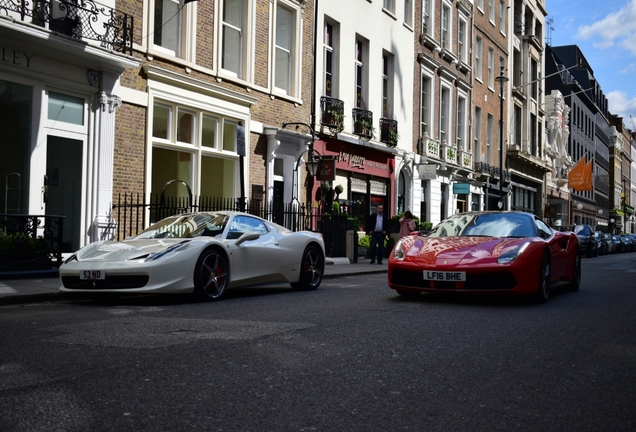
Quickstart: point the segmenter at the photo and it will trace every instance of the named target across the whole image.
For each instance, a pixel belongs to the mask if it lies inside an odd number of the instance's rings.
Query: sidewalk
[[[57,270],[37,272],[0,272],[0,305],[61,300],[71,297],[74,293],[59,293],[60,284]],[[370,264],[370,259],[358,259],[358,263],[351,263],[345,258],[327,258],[323,279],[328,279],[359,274],[382,273],[387,273],[387,258],[382,265]]]

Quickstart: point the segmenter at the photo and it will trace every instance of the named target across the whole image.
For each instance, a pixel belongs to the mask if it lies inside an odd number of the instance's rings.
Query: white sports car
[[[101,241],[89,244],[75,253],[60,266],[61,292],[121,293],[192,293],[205,300],[215,300],[221,297],[228,288],[271,282],[289,282],[294,289],[307,290],[317,289],[322,280],[325,262],[325,248],[321,234],[305,231],[293,232],[279,225],[246,213],[223,211],[190,213],[168,217],[154,224],[135,237],[121,241]]]

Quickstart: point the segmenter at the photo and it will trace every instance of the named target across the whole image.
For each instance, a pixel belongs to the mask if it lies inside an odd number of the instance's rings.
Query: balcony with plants
[[[332,135],[336,135],[344,130],[344,102],[338,99],[326,96],[322,96],[320,99],[320,104],[322,113],[321,124],[324,128],[328,129]]]
[[[457,165],[457,153],[458,153],[457,149],[454,146],[447,144],[445,140],[443,143],[443,159],[445,162]]]
[[[398,124],[397,120],[390,119],[386,118],[380,118],[380,141],[386,144],[391,147],[396,147],[399,141]]]
[[[11,18],[16,22],[20,22],[40,27],[79,40],[97,41],[102,48],[132,55],[133,32],[133,17],[115,9],[92,0],[0,0],[0,15]]]
[[[375,131],[373,125],[373,112],[359,108],[353,108],[352,112],[353,124],[353,133],[358,136],[363,140],[369,140],[373,139],[375,135]]]

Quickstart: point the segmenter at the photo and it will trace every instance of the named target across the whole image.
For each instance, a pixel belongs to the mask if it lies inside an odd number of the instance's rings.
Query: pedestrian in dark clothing
[[[371,236],[370,246],[371,264],[375,263],[377,258],[378,264],[382,264],[382,260],[384,255],[384,242],[385,238],[390,232],[390,225],[389,216],[383,213],[383,206],[379,205],[377,208],[376,213],[372,214],[367,220],[366,232]]]

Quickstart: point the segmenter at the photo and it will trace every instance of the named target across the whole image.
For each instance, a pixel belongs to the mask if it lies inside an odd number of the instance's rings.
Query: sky
[[[552,19],[551,25],[546,22],[546,27],[553,27],[546,30],[546,42],[552,46],[571,45],[578,45],[593,70],[595,77],[608,100],[609,110],[612,114],[621,116],[627,128],[636,131],[636,71],[636,0],[546,0],[547,20]]]

